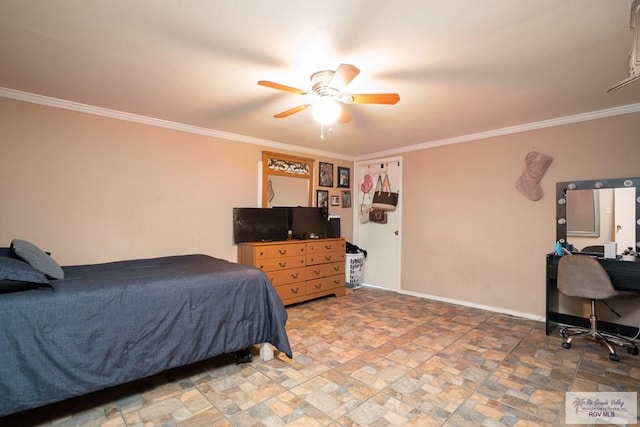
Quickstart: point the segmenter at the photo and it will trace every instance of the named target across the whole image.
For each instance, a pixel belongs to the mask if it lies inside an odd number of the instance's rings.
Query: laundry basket
[[[364,277],[364,269],[365,255],[362,253],[346,253],[346,287],[355,289],[363,287]]]

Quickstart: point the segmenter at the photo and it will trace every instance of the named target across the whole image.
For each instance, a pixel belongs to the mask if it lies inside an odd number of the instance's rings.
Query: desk
[[[546,280],[547,284],[546,293],[546,334],[549,335],[557,328],[559,323],[567,324],[575,326],[589,326],[589,321],[586,319],[561,313],[559,311],[559,292],[557,288],[557,278],[558,264],[560,257],[549,253],[546,257]],[[635,291],[640,293],[640,262],[623,261],[611,259],[598,258],[598,260],[609,275],[616,290]],[[615,325],[621,328],[633,328],[625,325]],[[564,255],[567,256],[588,256],[586,255]],[[607,330],[604,326],[602,330]]]

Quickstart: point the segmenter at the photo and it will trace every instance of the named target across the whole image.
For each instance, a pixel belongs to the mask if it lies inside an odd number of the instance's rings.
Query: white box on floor
[[[604,242],[604,258],[614,259],[616,258],[617,248],[617,243],[615,242]]]

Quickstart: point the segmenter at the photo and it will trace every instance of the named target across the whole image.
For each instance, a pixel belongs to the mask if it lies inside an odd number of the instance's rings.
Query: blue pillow
[[[0,257],[12,257],[11,250],[10,248],[6,248],[2,247],[1,249],[0,247]]]
[[[27,263],[17,259],[5,257],[0,257],[0,293],[12,292],[42,287],[52,289],[51,285],[45,276]]]
[[[46,276],[53,279],[64,279],[64,272],[62,269],[54,259],[35,245],[26,241],[18,239],[12,239],[11,247],[17,257],[25,261],[37,270]]]

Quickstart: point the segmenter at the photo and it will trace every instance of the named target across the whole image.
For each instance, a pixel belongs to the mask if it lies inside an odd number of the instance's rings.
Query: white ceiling
[[[632,0],[316,0],[230,0],[1,0],[0,5],[0,86],[3,96],[13,96],[15,90],[181,124],[188,128],[260,143],[296,145],[304,151],[330,153],[353,159],[464,139],[507,128],[525,129],[530,124],[578,115],[593,117],[605,111],[640,111],[640,81],[608,94],[606,89],[629,75],[628,58],[633,38],[629,23]],[[353,122],[336,126],[321,139],[319,126],[308,109],[285,119],[274,119],[272,115],[303,103],[302,96],[259,86],[256,82],[263,79],[309,90],[311,72],[335,68],[341,63],[355,64],[362,72],[347,88],[350,93],[397,92],[402,99],[395,105],[346,105]]]

